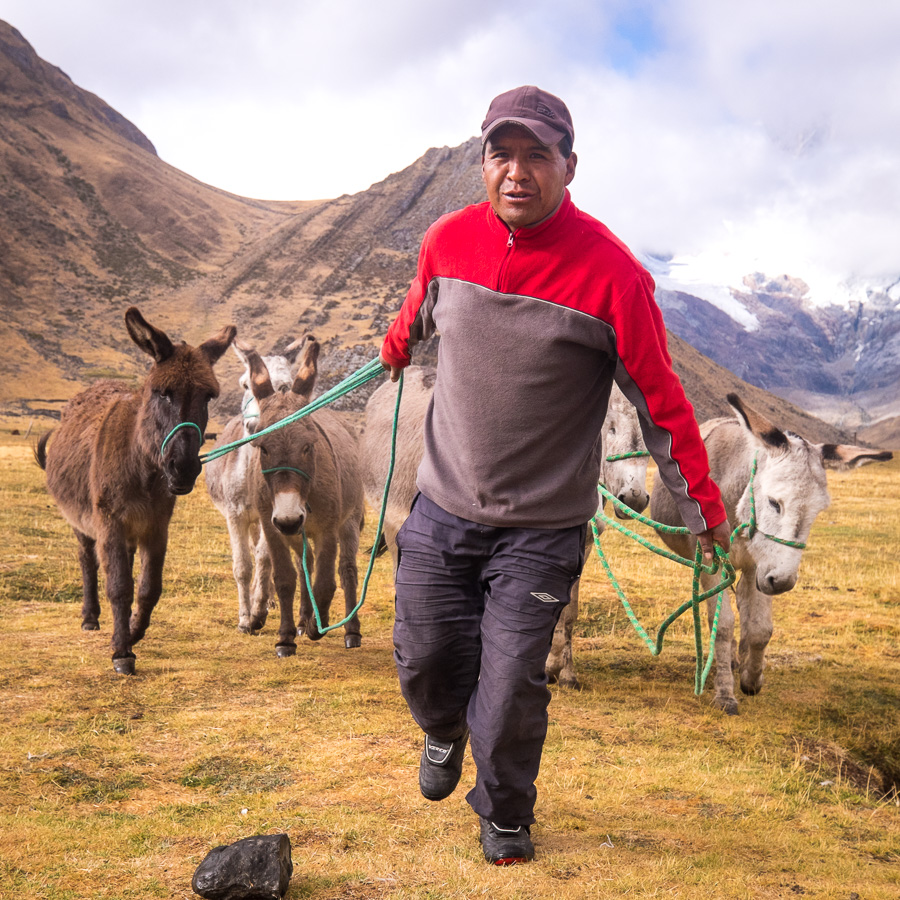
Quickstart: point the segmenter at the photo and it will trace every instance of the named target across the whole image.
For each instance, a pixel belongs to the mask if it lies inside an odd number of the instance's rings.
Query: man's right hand
[[[397,382],[402,371],[402,367],[396,367],[385,361],[383,357],[379,353],[379,361],[385,370],[390,371],[390,378],[391,382]]]

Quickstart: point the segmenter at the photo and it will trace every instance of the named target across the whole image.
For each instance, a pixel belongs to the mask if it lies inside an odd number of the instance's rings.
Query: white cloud
[[[98,94],[144,130],[165,160],[202,180],[242,195],[281,199],[322,198],[360,190],[411,163],[431,146],[456,145],[476,133],[490,97],[518,83],[537,83],[566,98],[574,114],[579,167],[572,191],[577,203],[606,222],[637,250],[679,254],[715,253],[780,275],[779,267],[815,267],[845,275],[900,273],[900,56],[896,52],[900,4],[871,0],[763,0],[741,5],[711,0],[565,0],[555,4],[525,0],[515,8],[485,13],[479,0],[390,0],[381,4],[352,0],[217,0],[123,4],[112,0],[5,0],[0,15],[21,31],[45,59],[61,67],[81,86]]]

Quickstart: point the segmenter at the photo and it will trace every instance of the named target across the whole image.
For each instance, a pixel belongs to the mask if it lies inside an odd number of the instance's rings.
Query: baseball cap
[[[574,144],[574,130],[570,113],[564,102],[556,96],[531,85],[525,85],[498,95],[492,100],[482,127],[482,145],[486,142],[492,132],[502,125],[510,123],[521,125],[527,129],[545,146],[555,145],[565,136]]]

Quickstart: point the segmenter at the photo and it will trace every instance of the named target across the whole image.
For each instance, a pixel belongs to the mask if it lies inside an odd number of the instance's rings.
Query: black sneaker
[[[512,865],[533,860],[534,856],[534,847],[530,837],[530,827],[525,825],[513,826],[503,826],[480,816],[481,830],[481,844],[487,861],[499,866]]]
[[[461,777],[463,759],[469,733],[467,728],[463,735],[453,741],[440,741],[426,734],[420,763],[419,774],[420,791],[425,798],[434,801],[445,799],[454,791]]]

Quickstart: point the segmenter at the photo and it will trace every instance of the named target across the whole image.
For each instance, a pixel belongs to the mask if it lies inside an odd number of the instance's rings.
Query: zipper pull
[[[510,248],[513,246],[514,239],[514,235],[511,231],[508,238],[507,247]]]

